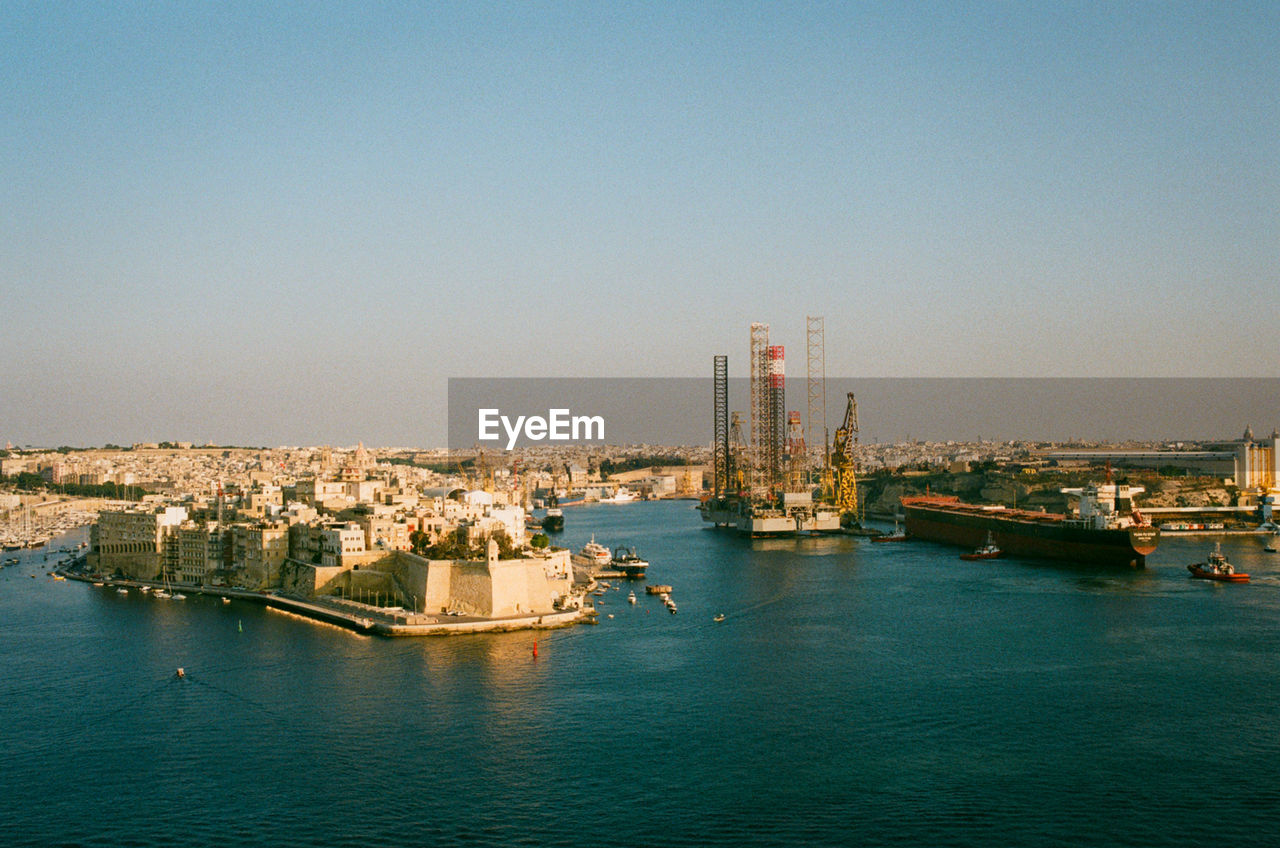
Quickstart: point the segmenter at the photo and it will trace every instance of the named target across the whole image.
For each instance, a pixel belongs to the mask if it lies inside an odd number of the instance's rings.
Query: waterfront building
[[[256,524],[238,524],[232,527],[232,563],[236,570],[235,582],[239,585],[255,589],[269,588],[278,585],[281,567],[289,554],[289,526],[284,523],[260,523]]]
[[[1269,437],[1260,440],[1254,438],[1251,428],[1247,427],[1242,437],[1235,445],[1235,459],[1236,485],[1243,490],[1253,490],[1260,493],[1280,491],[1280,481],[1277,477],[1277,456],[1280,452],[1280,432],[1273,430]]]
[[[193,585],[206,584],[215,573],[224,569],[229,563],[228,530],[216,522],[203,524],[187,521],[178,527],[167,539],[167,544],[174,552],[174,556],[170,557],[171,571],[167,576],[175,582]]]
[[[176,506],[162,506],[155,508],[135,508],[103,511],[91,529],[91,568],[107,574],[118,572],[136,579],[155,579],[160,576],[166,540],[188,517],[187,509]]]

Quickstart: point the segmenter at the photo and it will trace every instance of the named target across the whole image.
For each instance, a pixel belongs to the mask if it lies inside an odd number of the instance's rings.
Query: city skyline
[[[805,314],[826,316],[827,374],[874,378],[1268,377],[1279,364],[1266,322],[1253,317],[1275,292],[1280,241],[1278,115],[1280,8],[1263,3],[1078,6],[553,3],[359,7],[13,5],[0,10],[4,163],[0,165],[0,283],[7,314],[0,340],[0,440],[74,445],[178,438],[236,443],[443,444],[448,377],[706,377],[713,354],[744,362],[748,324],[767,321],[800,373]],[[1274,401],[1270,419],[1232,412],[1218,437],[1280,421]],[[1189,437],[1190,422],[1164,420],[1165,431]]]

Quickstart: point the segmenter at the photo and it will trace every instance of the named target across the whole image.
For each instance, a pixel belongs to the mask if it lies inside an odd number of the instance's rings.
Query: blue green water
[[[1270,840],[1280,809],[1280,555],[1266,555],[1255,537],[1224,541],[1224,549],[1254,582],[1231,586],[1189,580],[1183,566],[1208,551],[1206,540],[1165,540],[1145,571],[1121,572],[1030,562],[963,563],[954,549],[923,543],[878,545],[847,538],[751,541],[704,528],[688,502],[568,508],[564,543],[635,544],[651,562],[649,581],[674,584],[678,616],[643,594],[633,608],[622,590],[604,596],[599,626],[547,632],[404,640],[364,636],[245,603],[197,597],[171,603],[48,578],[39,552],[0,572],[0,840],[4,845],[999,845],[1222,845]]]

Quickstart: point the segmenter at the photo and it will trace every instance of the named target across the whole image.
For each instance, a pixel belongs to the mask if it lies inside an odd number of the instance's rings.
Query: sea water
[[[848,537],[752,540],[704,527],[690,501],[568,507],[559,545],[634,545],[650,562],[648,582],[672,584],[679,611],[674,616],[635,582],[599,597],[600,624],[553,631],[400,639],[358,634],[247,603],[194,595],[176,603],[47,576],[59,555],[27,552],[0,572],[0,838],[4,845],[966,845],[1220,845],[1270,840],[1279,818],[1280,555],[1265,554],[1259,537],[1227,537],[1222,548],[1253,582],[1234,586],[1189,579],[1184,565],[1205,558],[1211,540],[1166,538],[1143,571],[1014,560],[962,563],[956,549],[930,543],[880,544]]]

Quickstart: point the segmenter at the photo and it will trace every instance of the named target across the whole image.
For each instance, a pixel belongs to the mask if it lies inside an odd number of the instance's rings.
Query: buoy
[[[242,621],[243,620],[238,620],[238,632],[243,632]]]
[[[180,678],[185,678],[185,673],[184,668],[178,666],[175,677]]]
[[[538,656],[538,651],[537,644],[536,640],[534,640],[532,652],[532,656],[536,659]]]

